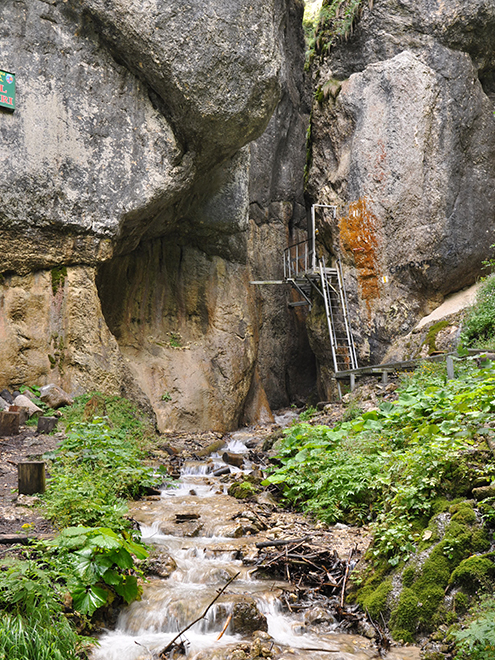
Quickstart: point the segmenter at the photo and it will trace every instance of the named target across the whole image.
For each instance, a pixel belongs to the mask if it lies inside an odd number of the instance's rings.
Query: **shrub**
[[[46,515],[61,527],[80,524],[93,526],[98,524],[114,529],[123,529],[127,524],[124,515],[127,510],[125,498],[136,498],[149,487],[155,485],[157,480],[154,476],[153,469],[142,464],[140,458],[142,454],[135,434],[123,432],[121,427],[112,430],[105,419],[96,418],[90,422],[75,422],[58,449],[50,457],[55,460],[50,470],[49,485],[44,497]]]
[[[463,329],[461,337],[463,344],[467,346],[476,346],[482,348],[493,348],[493,340],[495,336],[495,275],[491,274],[482,284],[477,294],[476,301],[463,324]]]

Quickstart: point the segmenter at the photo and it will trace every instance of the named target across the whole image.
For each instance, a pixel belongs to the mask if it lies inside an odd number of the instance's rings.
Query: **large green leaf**
[[[120,584],[119,585],[115,585],[115,589],[118,594],[122,596],[126,603],[130,603],[138,597],[140,592],[136,577],[132,576],[124,575]]]
[[[101,587],[95,586],[85,586],[81,585],[73,590],[71,593],[73,600],[74,609],[82,614],[86,614],[90,616],[100,607],[102,607],[107,602],[108,594],[107,590]]]

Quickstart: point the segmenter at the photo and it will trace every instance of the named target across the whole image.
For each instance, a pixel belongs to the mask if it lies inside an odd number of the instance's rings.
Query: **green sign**
[[[6,71],[0,70],[0,106],[11,110],[15,110],[15,74]]]

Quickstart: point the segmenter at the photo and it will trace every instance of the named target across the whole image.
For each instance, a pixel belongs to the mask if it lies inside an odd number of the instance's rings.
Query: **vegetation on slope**
[[[492,274],[483,281],[477,294],[476,303],[469,311],[463,324],[462,341],[465,346],[475,348],[479,348],[485,350],[495,350],[495,274]]]
[[[361,14],[364,4],[364,0],[323,0],[318,11],[314,11],[312,3],[310,10],[306,11],[303,24],[308,48],[307,59],[308,65],[316,55],[322,55],[329,52],[334,43],[340,39],[347,39],[352,32],[355,24]],[[374,1],[369,0],[368,3],[371,8]]]
[[[387,617],[394,638],[410,641],[430,634],[444,624],[451,624],[472,605],[483,591],[492,592],[495,578],[494,555],[491,551],[495,513],[493,497],[487,497],[478,505],[472,499],[473,488],[489,485],[495,479],[495,462],[487,444],[495,432],[495,366],[477,369],[474,359],[456,363],[457,379],[448,381],[443,367],[427,365],[405,380],[394,403],[384,401],[378,410],[358,415],[332,428],[301,423],[290,428],[281,444],[278,457],[282,464],[266,481],[281,487],[285,500],[329,523],[340,521],[356,524],[371,524],[375,539],[361,572],[355,576],[353,598],[369,611],[372,617]]]
[[[50,462],[50,477],[43,504],[45,514],[62,531],[52,541],[34,542],[14,558],[2,560],[0,575],[0,598],[3,609],[0,626],[0,660],[9,658],[73,660],[87,657],[87,650],[95,641],[79,633],[91,631],[95,617],[109,616],[114,608],[140,597],[142,572],[135,566],[135,559],[145,559],[147,552],[126,516],[127,510],[126,499],[138,496],[150,486],[164,478],[142,463],[153,436],[153,427],[136,406],[123,399],[92,394],[79,398],[73,407],[63,410],[63,420],[67,425],[67,435],[56,452],[46,457]]]

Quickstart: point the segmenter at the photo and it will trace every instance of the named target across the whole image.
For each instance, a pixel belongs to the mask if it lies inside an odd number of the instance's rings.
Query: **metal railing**
[[[301,276],[310,271],[313,263],[313,252],[308,241],[302,241],[284,250],[284,279],[293,279]]]

